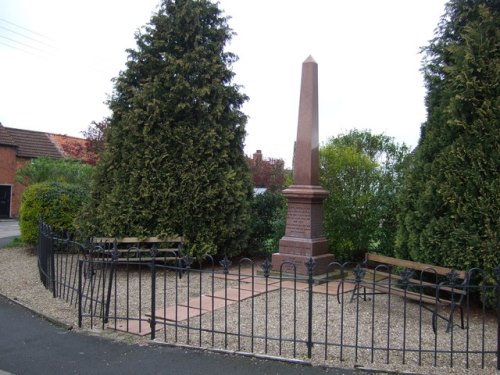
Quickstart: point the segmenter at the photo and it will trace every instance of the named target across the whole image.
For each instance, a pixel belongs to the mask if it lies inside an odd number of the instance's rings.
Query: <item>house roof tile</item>
[[[16,144],[10,135],[8,130],[0,123],[0,145],[11,146],[16,147],[14,146],[18,146]]]
[[[58,159],[63,157],[58,148],[51,140],[47,133],[29,130],[10,128],[2,128],[7,131],[15,146],[17,146],[17,153],[18,157],[23,157],[30,158],[43,156]]]

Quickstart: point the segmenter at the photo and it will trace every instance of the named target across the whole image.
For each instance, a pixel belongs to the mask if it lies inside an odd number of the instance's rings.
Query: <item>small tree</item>
[[[247,98],[239,92],[239,87],[231,83],[234,73],[228,68],[237,58],[223,49],[233,33],[217,6],[207,0],[164,0],[149,24],[136,36],[137,48],[130,51],[126,69],[115,81],[115,91],[109,103],[112,112],[106,137],[106,148],[98,165],[91,203],[87,211],[88,230],[94,234],[143,236],[176,233],[184,236],[192,253],[219,253],[235,254],[245,246],[248,235],[249,203],[251,192],[250,178],[243,151],[246,117],[239,109]]]
[[[266,188],[271,191],[276,192],[283,190],[286,181],[284,165],[284,161],[281,159],[255,157],[252,159],[248,158],[247,160],[249,165],[252,178],[253,186],[260,188]]]
[[[89,126],[87,130],[82,132],[82,133],[86,140],[87,150],[88,154],[93,157],[91,164],[96,164],[100,158],[100,156],[103,152],[105,147],[106,133],[110,123],[110,119],[106,118],[99,122],[93,121]]]
[[[367,131],[352,130],[348,133],[332,139],[320,149],[321,175],[321,185],[330,193],[324,204],[324,218],[325,234],[329,242],[330,249],[341,259],[349,260],[369,250],[374,250],[392,256],[397,225],[396,218],[397,210],[396,195],[400,186],[400,171],[408,151],[407,147],[398,145],[389,137],[382,135],[374,135]]]

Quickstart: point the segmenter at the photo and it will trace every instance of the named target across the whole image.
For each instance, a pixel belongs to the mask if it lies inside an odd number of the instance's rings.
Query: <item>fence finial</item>
[[[220,264],[223,268],[223,272],[226,276],[229,272],[229,268],[232,264],[232,263],[228,258],[226,254],[224,258],[224,259],[219,262]]]
[[[261,267],[263,271],[264,277],[268,278],[270,276],[270,272],[272,268],[272,263],[268,260],[270,259],[266,258],[261,266]]]

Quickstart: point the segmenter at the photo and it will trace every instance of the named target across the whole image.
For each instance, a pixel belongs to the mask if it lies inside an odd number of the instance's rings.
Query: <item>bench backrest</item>
[[[365,261],[371,261],[388,265],[403,267],[420,271],[430,272],[434,272],[440,275],[445,276],[453,270],[450,268],[430,265],[407,260],[399,259],[377,254],[370,253],[366,253]],[[460,279],[465,280],[467,273],[466,271],[454,270],[457,274]]]
[[[95,244],[104,243],[113,243],[116,241],[117,244],[126,244],[149,243],[160,243],[179,242],[183,243],[183,238],[179,236],[173,236],[175,237],[163,238],[161,239],[157,237],[146,237],[148,238],[130,237],[117,238],[111,237],[91,237],[91,243]]]

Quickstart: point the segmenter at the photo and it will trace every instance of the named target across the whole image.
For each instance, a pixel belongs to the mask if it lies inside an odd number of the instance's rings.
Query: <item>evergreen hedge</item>
[[[115,81],[115,90],[109,104],[111,111],[105,149],[96,170],[91,199],[82,225],[89,234],[112,236],[159,236],[173,234],[182,235],[186,241],[186,249],[196,256],[205,253],[235,255],[245,248],[249,233],[251,182],[243,151],[246,117],[239,109],[248,97],[239,92],[239,86],[232,83],[234,74],[229,67],[237,58],[224,50],[233,33],[216,4],[206,0],[164,0],[148,25],[136,35],[137,47],[128,51],[127,67]]]
[[[500,64],[498,44],[500,33],[500,9],[498,2],[482,0],[478,1],[452,0],[448,4],[435,38],[425,50],[424,71],[428,93],[426,99],[428,118],[423,126],[420,140],[405,177],[405,185],[401,198],[401,210],[397,252],[400,257],[428,263],[466,270],[477,266],[487,272],[486,280],[493,281],[492,270],[500,264],[500,252],[498,238],[500,231],[500,96]]]

